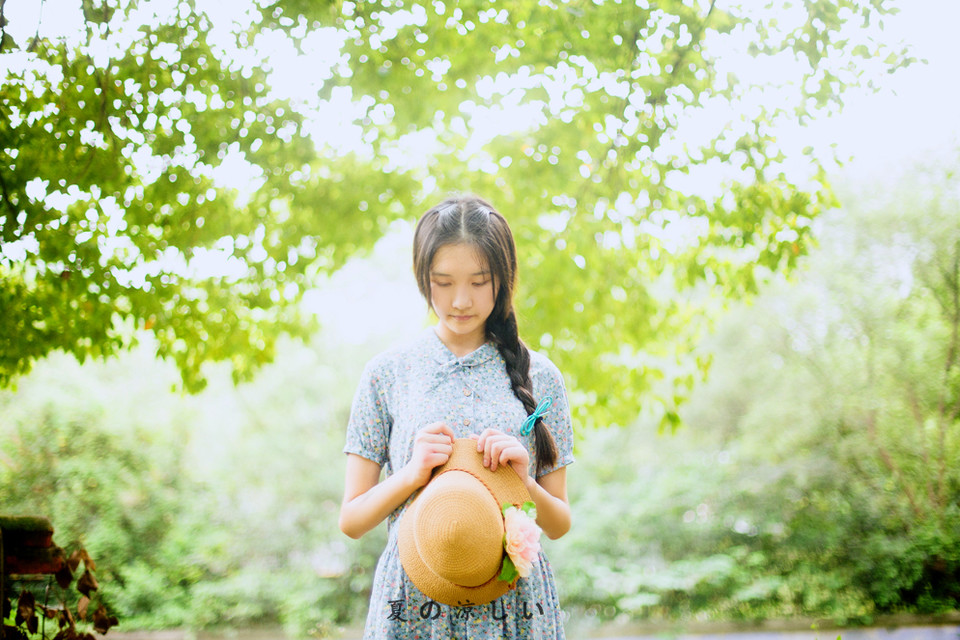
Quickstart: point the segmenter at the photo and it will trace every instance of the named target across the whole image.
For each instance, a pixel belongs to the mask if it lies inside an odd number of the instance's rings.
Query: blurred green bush
[[[640,408],[635,425],[578,433],[577,460],[568,477],[575,522],[567,537],[546,543],[569,617],[581,624],[614,620],[750,620],[806,616],[838,622],[869,622],[881,613],[956,611],[960,597],[960,199],[948,168],[918,171],[895,188],[840,194],[844,207],[823,221],[820,244],[791,281],[771,280],[752,304],[733,308],[699,356],[713,361],[711,375],[683,411],[685,426],[674,435],[658,435],[659,417]],[[341,536],[336,523],[342,490],[344,425],[360,367],[383,344],[341,345],[321,335],[307,346],[290,343],[254,381],[234,387],[225,371],[210,370],[211,385],[196,397],[178,394],[174,367],[154,360],[148,347],[105,363],[78,364],[65,356],[51,357],[0,397],[0,513],[47,515],[61,545],[78,538],[97,561],[103,599],[121,620],[121,629],[282,625],[292,636],[320,635],[363,618],[375,562],[384,542],[384,528],[356,543]]]
[[[293,636],[316,635],[357,618],[364,610],[371,572],[384,541],[382,532],[349,545],[336,526],[342,487],[342,429],[352,394],[350,368],[335,348],[288,346],[285,357],[255,381],[235,388],[226,374],[200,396],[187,396],[175,391],[176,372],[169,365],[154,361],[146,349],[108,362],[80,365],[67,356],[53,356],[20,382],[18,389],[0,396],[0,513],[45,515],[52,520],[60,544],[81,541],[97,560],[103,600],[120,616],[122,628],[204,628],[279,624]]]

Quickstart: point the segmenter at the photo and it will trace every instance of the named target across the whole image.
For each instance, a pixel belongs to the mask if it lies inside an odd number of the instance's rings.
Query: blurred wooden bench
[[[64,551],[53,542],[53,528],[48,518],[34,517],[14,517],[0,516],[0,598],[7,595],[6,590],[11,581],[25,577],[43,575],[53,575],[62,578],[66,574],[69,578],[69,569]],[[3,624],[0,624],[0,640],[3,640],[4,632]]]

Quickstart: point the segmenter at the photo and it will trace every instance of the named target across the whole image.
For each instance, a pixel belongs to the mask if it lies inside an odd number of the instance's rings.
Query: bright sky
[[[811,128],[809,135],[822,143],[834,141],[856,159],[851,167],[853,176],[864,178],[895,171],[907,161],[942,152],[946,148],[957,149],[960,142],[960,74],[957,64],[957,26],[960,22],[960,0],[905,0],[900,14],[887,21],[887,33],[912,45],[915,57],[928,60],[928,64],[916,64],[884,78],[884,89],[878,94],[855,93],[847,96],[843,113]]]

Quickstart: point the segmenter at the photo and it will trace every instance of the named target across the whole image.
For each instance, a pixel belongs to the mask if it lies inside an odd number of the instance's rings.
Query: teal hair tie
[[[521,435],[528,436],[532,430],[537,420],[543,416],[551,406],[553,402],[552,396],[546,396],[535,409],[533,413],[526,418],[521,427]]]

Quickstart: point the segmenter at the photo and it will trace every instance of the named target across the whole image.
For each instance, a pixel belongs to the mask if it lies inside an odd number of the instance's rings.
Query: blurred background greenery
[[[291,636],[332,636],[362,619],[384,528],[351,542],[335,526],[342,488],[344,427],[356,381],[367,358],[421,328],[427,319],[409,270],[410,226],[420,210],[452,188],[488,194],[515,227],[522,263],[518,302],[522,336],[561,365],[576,410],[577,462],[568,472],[575,527],[563,539],[546,543],[574,635],[604,624],[800,620],[866,625],[891,613],[955,613],[960,597],[960,149],[957,143],[952,56],[919,73],[914,50],[878,26],[906,5],[884,1],[585,3],[379,3],[266,1],[241,6],[179,0],[162,3],[0,2],[3,107],[0,139],[0,514],[49,516],[60,545],[83,544],[97,562],[101,598],[127,630],[280,627]],[[909,44],[923,53],[927,34],[952,44],[947,3],[910,4],[922,32]],[[880,94],[896,86],[913,101],[880,112]],[[843,167],[855,130],[857,162]]]
[[[685,426],[675,435],[661,434],[655,414],[627,426],[578,431],[577,464],[569,470],[575,526],[566,537],[548,544],[569,615],[580,625],[617,621],[820,619],[836,624],[869,623],[882,613],[955,611],[960,590],[960,536],[956,344],[960,223],[954,168],[934,167],[913,171],[897,184],[874,185],[841,196],[845,205],[822,220],[820,246],[805,259],[797,275],[767,285],[751,303],[733,306],[701,349],[714,360],[708,381],[698,386],[682,412]],[[309,343],[283,342],[276,359],[251,381],[234,386],[226,369],[209,369],[211,384],[196,396],[179,392],[175,366],[155,359],[149,343],[108,362],[80,365],[69,355],[51,355],[0,397],[3,431],[0,512],[46,514],[53,520],[59,541],[82,540],[98,563],[103,599],[121,615],[123,629],[281,624],[290,634],[327,633],[362,616],[383,530],[356,542],[340,535],[336,523],[343,473],[341,446],[354,383],[365,360],[389,342],[383,335],[354,345],[332,332],[318,334]]]

